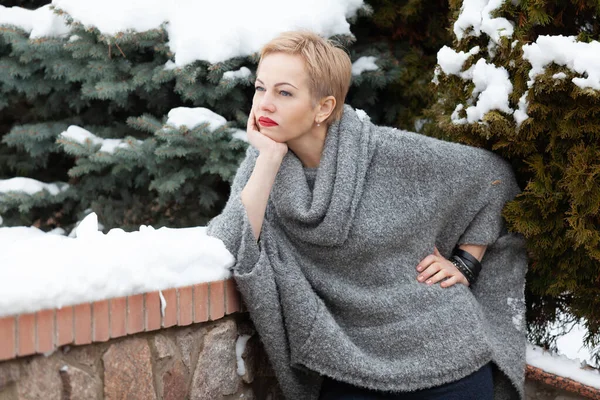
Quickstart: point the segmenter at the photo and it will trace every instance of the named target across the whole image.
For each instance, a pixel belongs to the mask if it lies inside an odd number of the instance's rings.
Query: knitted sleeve
[[[468,244],[489,245],[495,242],[501,234],[505,227],[502,212],[505,204],[516,196],[520,191],[510,164],[496,155],[492,155],[491,159],[482,182],[481,195],[477,202],[480,206],[464,232],[461,236],[457,244]]]
[[[207,235],[216,237],[222,240],[226,247],[236,260],[233,269],[237,271],[248,272],[257,263],[260,251],[259,246],[253,234],[251,225],[248,218],[245,208],[241,201],[241,193],[252,173],[258,154],[257,150],[249,145],[245,158],[238,169],[231,187],[230,196],[221,214],[211,220],[207,226]]]
[[[241,193],[252,173],[258,154],[256,149],[249,147],[245,158],[238,169],[231,188],[230,196],[221,214],[210,221],[207,227],[207,234],[221,239],[236,260],[233,269],[233,276],[243,300],[266,351],[286,398],[297,399],[317,399],[320,386],[315,386],[315,376],[291,367],[290,352],[280,299],[279,291],[272,267],[264,245],[259,245],[254,237],[250,223],[240,197]],[[261,237],[267,235],[270,228],[268,221],[264,220]]]

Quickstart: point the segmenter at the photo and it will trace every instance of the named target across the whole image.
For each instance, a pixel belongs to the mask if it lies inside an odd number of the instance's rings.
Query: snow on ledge
[[[155,229],[150,226],[140,226],[139,231],[127,233],[121,229],[113,229],[106,234],[98,231],[97,214],[91,213],[76,228],[77,238],[66,237],[58,234],[46,233],[36,228],[24,227],[0,228],[0,312],[0,316],[18,314],[152,291],[226,279],[232,276],[229,269],[234,263],[234,258],[219,239],[207,236],[205,227],[184,228],[178,229],[165,228]]]
[[[527,344],[526,355],[526,360],[527,364],[541,369],[549,373],[559,376],[571,379],[585,385],[595,388],[600,389],[600,372],[595,370],[585,370],[581,368],[580,363],[565,356],[553,354],[537,346],[531,344]]]

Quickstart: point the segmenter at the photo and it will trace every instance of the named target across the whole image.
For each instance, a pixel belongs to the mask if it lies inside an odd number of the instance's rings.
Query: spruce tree
[[[94,27],[84,26],[66,12],[56,9],[68,23],[68,33],[62,37],[29,38],[29,33],[16,26],[0,25],[0,108],[3,116],[0,120],[0,181],[16,177],[28,177],[47,183],[57,182],[63,190],[57,195],[46,190],[33,194],[21,192],[0,193],[0,212],[4,225],[34,225],[46,230],[61,226],[68,232],[87,212],[96,212],[105,230],[115,227],[136,229],[142,224],[177,227],[203,225],[221,210],[229,194],[229,186],[248,144],[239,138],[239,130],[245,128],[254,90],[253,86],[258,58],[258,53],[214,63],[198,60],[181,67],[174,66],[165,26],[145,32],[128,31],[112,35],[104,34]],[[353,62],[362,57],[375,57],[377,69],[364,71],[354,77],[353,90],[357,93],[367,93],[372,100],[398,75],[397,63],[387,49],[353,49],[354,37],[340,35],[332,38],[346,48]],[[206,124],[191,126],[169,124],[169,114],[178,109],[184,112],[211,112],[223,122],[217,126]]]

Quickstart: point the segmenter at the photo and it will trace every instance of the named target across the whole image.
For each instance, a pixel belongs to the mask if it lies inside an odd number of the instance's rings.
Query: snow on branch
[[[193,129],[198,126],[207,122],[209,130],[213,131],[225,125],[227,121],[224,117],[216,113],[209,109],[202,107],[191,108],[185,107],[177,107],[169,111],[166,124],[178,128],[185,126],[189,129]]]
[[[514,31],[514,27],[512,23],[504,18],[495,18],[490,15],[499,8],[503,4],[505,0],[464,0],[462,6],[460,14],[454,25],[453,30],[458,40],[462,40],[464,37],[469,35],[479,37],[482,32],[489,36],[493,43],[498,44],[502,36],[511,37]]]
[[[371,56],[364,56],[357,59],[352,65],[352,75],[356,76],[361,74],[365,71],[374,71],[379,69],[375,62],[377,57]]]
[[[327,37],[335,35],[350,35],[350,25],[346,18],[352,18],[364,5],[362,0],[330,0],[326,2],[319,0],[255,0],[250,2],[235,0],[222,0],[214,2],[175,0],[169,2],[162,0],[146,0],[142,1],[128,0],[53,0],[52,5],[86,27],[95,27],[103,34],[109,36],[129,32],[144,32],[156,29],[165,29],[169,37],[168,45],[175,55],[174,64],[168,64],[166,68],[181,67],[197,60],[203,60],[214,64],[236,57],[244,57],[254,54],[268,41],[283,31],[302,29],[309,29]],[[69,32],[62,16],[53,13],[47,5],[38,10],[30,11],[17,7],[7,8],[0,6],[0,24],[16,24],[35,36],[60,36]]]
[[[0,193],[21,192],[25,193],[29,195],[34,195],[39,192],[46,191],[55,196],[69,188],[68,184],[60,182],[52,183],[44,183],[30,178],[20,177],[10,178],[11,179],[0,180]]]
[[[544,73],[546,67],[552,63],[567,67],[568,69],[583,76],[571,79],[573,83],[582,89],[589,88],[600,90],[600,42],[594,41],[587,43],[577,41],[576,37],[572,36],[565,37],[561,35],[553,36],[544,35],[537,38],[535,43],[523,45],[523,55],[525,59],[529,61],[532,66],[529,75],[528,87],[532,86],[537,76]],[[552,77],[559,78],[563,78],[567,76],[563,74],[564,76]]]
[[[129,139],[103,139],[80,127],[73,125],[60,134],[59,138],[64,140],[82,144],[90,143],[96,145],[101,145],[99,152],[103,152],[112,154],[119,148],[130,148]],[[138,144],[142,141],[136,140]]]
[[[5,7],[0,4],[0,25],[11,25],[16,26],[29,33],[31,39],[47,36],[62,36],[67,35],[71,29],[67,26],[64,18],[54,13],[49,4],[34,10],[30,10],[18,7]]]

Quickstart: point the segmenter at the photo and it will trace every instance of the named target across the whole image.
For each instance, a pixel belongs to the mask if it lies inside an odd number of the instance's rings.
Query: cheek
[[[258,98],[258,94],[256,91],[252,99],[252,106],[253,110],[256,110],[257,107],[255,106],[257,105],[259,100]]]

